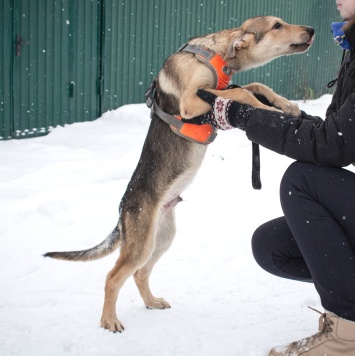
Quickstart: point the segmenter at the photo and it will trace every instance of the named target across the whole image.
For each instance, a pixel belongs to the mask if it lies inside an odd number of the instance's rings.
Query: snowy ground
[[[25,140],[0,142],[0,234],[1,238],[0,307],[0,355],[93,355],[146,356],[190,355],[257,356],[266,355],[270,347],[311,334],[317,330],[318,314],[308,309],[308,305],[321,309],[319,299],[312,285],[279,279],[264,272],[253,260],[250,245],[250,238],[255,228],[266,220],[281,215],[278,194],[280,178],[292,160],[261,149],[261,165],[262,191],[254,191],[251,186],[251,144],[240,130],[221,132],[215,142],[209,147],[206,158],[194,182],[183,195],[184,201],[177,206],[178,231],[172,247],[156,266],[151,281],[153,293],[169,301],[173,308],[166,310],[146,310],[131,278],[125,285],[118,299],[118,316],[127,329],[121,334],[114,334],[100,328],[99,324],[104,296],[103,292],[106,273],[113,265],[118,252],[102,260],[86,263],[73,263],[41,258],[42,253],[54,250],[82,249],[93,246],[105,238],[117,222],[117,207],[137,162],[149,122],[149,112],[144,104],[126,106],[105,114],[96,122],[75,124],[53,130],[48,136]],[[317,100],[298,104],[309,113],[323,117],[331,95],[326,95]]]

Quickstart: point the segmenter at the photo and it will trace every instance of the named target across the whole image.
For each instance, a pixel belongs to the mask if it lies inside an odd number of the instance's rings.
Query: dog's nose
[[[310,36],[313,36],[315,32],[314,28],[312,27],[307,26],[306,28],[306,32],[309,33]]]

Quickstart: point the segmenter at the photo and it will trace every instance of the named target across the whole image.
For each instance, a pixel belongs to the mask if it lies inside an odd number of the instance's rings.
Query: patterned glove
[[[226,130],[234,128],[238,128],[244,130],[252,112],[254,107],[245,104],[241,104],[235,101],[221,97],[219,97],[209,92],[199,89],[197,95],[212,106],[212,110],[205,114],[185,121],[199,125],[209,123],[222,130]]]

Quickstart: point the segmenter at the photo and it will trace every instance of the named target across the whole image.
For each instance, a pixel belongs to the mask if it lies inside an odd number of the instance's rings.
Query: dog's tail
[[[78,251],[58,252],[49,252],[43,255],[45,257],[49,257],[57,259],[73,261],[89,261],[99,259],[104,257],[108,255],[114,251],[120,246],[121,238],[121,230],[119,227],[115,227],[115,228],[106,239],[96,246],[92,248],[85,250]]]

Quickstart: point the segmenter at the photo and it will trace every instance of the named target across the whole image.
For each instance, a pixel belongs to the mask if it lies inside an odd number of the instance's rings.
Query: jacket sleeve
[[[330,106],[327,111],[327,116],[324,121],[319,117],[308,115],[303,111],[299,118],[288,116],[282,113],[259,109],[254,110],[249,119],[246,128],[247,137],[252,141],[278,153],[297,160],[323,165],[342,167],[347,166],[355,161],[355,93],[351,93],[337,112]]]

